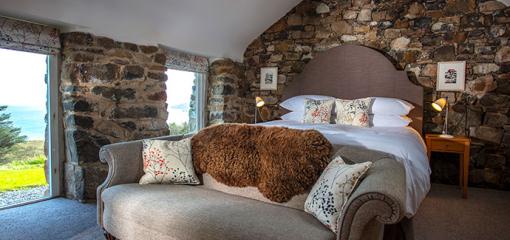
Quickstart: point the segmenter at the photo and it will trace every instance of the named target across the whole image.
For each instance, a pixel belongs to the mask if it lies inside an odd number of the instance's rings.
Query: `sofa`
[[[339,219],[339,232],[335,234],[323,225],[311,215],[299,209],[269,203],[238,195],[234,192],[226,193],[206,184],[197,186],[183,185],[141,185],[137,183],[143,174],[141,140],[103,146],[100,151],[100,160],[108,164],[109,170],[107,178],[97,189],[98,224],[104,229],[107,238],[127,240],[132,239],[177,239],[181,240],[192,239],[293,239],[337,239],[346,240],[394,238],[403,233],[410,234],[400,228],[404,215],[405,191],[405,174],[403,166],[387,154],[345,146],[338,146],[334,153],[351,162],[373,161],[373,166],[351,195]],[[176,141],[189,136],[171,136],[157,139]]]

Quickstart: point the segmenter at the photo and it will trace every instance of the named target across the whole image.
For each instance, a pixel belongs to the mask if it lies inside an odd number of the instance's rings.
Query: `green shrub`
[[[46,156],[42,155],[39,155],[32,159],[25,162],[29,165],[40,165],[42,164],[43,166],[46,160]]]
[[[9,170],[17,170],[35,168],[43,168],[46,160],[46,156],[41,155],[32,159],[20,161],[19,160],[13,161],[7,164],[1,165],[0,166],[0,170],[4,170],[8,169]]]
[[[14,145],[11,149],[9,153],[4,156],[4,161],[0,161],[0,163],[8,163],[16,161],[29,161],[38,158],[44,157],[44,141],[40,140],[36,140],[32,141],[28,141]]]
[[[179,124],[174,123],[170,123],[169,125],[169,129],[170,135],[179,135],[186,134],[190,132],[190,126],[187,121],[183,123],[178,125]]]

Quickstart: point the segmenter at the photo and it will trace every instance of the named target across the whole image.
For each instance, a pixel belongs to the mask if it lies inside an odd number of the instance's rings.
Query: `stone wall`
[[[211,62],[209,69],[208,100],[207,110],[208,112],[208,124],[216,124],[228,122],[247,122],[249,117],[249,116],[242,114],[242,106],[249,106],[245,104],[251,100],[242,97],[248,92],[248,85],[245,79],[245,69],[243,64],[235,62],[229,59],[217,59]]]
[[[134,44],[116,41],[103,37],[97,37],[86,33],[75,32],[62,34],[62,56],[61,89],[63,105],[66,152],[65,175],[65,188],[68,198],[87,199],[95,198],[96,188],[105,178],[107,174],[107,165],[99,162],[98,156],[99,148],[107,144],[144,138],[160,136],[168,134],[167,119],[165,82],[167,78],[165,65],[166,57],[160,48],[153,46],[139,46]]]
[[[449,96],[452,103],[450,128],[454,134],[464,134],[469,131],[473,139],[470,179],[471,185],[510,189],[510,48],[508,44],[510,33],[510,8],[497,1],[455,0],[410,1],[404,0],[389,0],[385,1],[373,0],[326,0],[320,1],[304,0],[251,43],[245,52],[246,82],[249,86],[248,91],[235,93],[243,89],[219,87],[211,89],[215,94],[212,99],[221,99],[224,93],[233,102],[221,102],[222,109],[232,109],[225,120],[251,122],[253,104],[249,100],[258,95],[279,99],[285,87],[316,53],[344,44],[357,44],[372,47],[385,53],[395,64],[396,68],[408,70],[411,80],[424,86],[425,92],[424,112],[425,132],[437,132],[441,130],[442,118],[430,108],[430,102],[441,96]],[[436,79],[436,62],[452,60],[467,61],[467,81],[465,93],[438,93],[434,91]],[[279,66],[279,82],[277,91],[259,91],[259,74],[260,68],[267,66]],[[436,161],[433,174],[446,175],[448,179],[457,180],[457,170],[442,166],[442,161]],[[273,107],[272,115],[276,118],[280,113],[277,107]],[[216,80],[213,63],[211,79]],[[468,106],[467,125],[465,119],[466,107],[465,102]],[[234,85],[240,84],[227,78]],[[241,117],[237,109],[241,108]]]

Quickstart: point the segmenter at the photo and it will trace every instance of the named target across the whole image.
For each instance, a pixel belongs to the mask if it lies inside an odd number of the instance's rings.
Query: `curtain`
[[[59,30],[55,28],[28,22],[11,19],[0,16],[0,48],[31,52],[51,55],[55,55],[59,54],[60,48]]]
[[[162,48],[165,49],[167,57],[167,67],[172,69],[186,71],[202,73],[208,73],[208,64],[209,66],[208,59],[205,57],[195,55],[164,47]]]

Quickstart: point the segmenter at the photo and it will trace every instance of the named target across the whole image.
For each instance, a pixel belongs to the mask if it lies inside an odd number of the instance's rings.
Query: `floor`
[[[456,186],[433,184],[431,191],[422,204],[417,214],[413,219],[416,240],[439,240],[443,239],[454,240],[503,240],[510,239],[510,191],[499,191],[486,189],[472,188],[468,189],[468,199],[461,198],[460,188]]]
[[[40,240],[58,240],[62,239],[87,240],[104,239],[102,234],[99,228],[96,224],[96,208],[95,204],[83,204],[73,200],[58,198],[18,207],[0,210],[0,240],[25,240],[29,239]]]
[[[471,188],[469,188],[469,199],[462,199],[459,188],[455,186],[433,184],[431,192],[422,204],[419,211],[413,220],[416,240],[491,240],[510,239],[510,192]],[[65,239],[80,240],[89,240],[104,239],[95,219],[96,209],[94,204],[83,204],[72,200],[62,199],[54,199],[34,204],[0,211],[0,240],[7,240],[24,239],[51,240]]]

